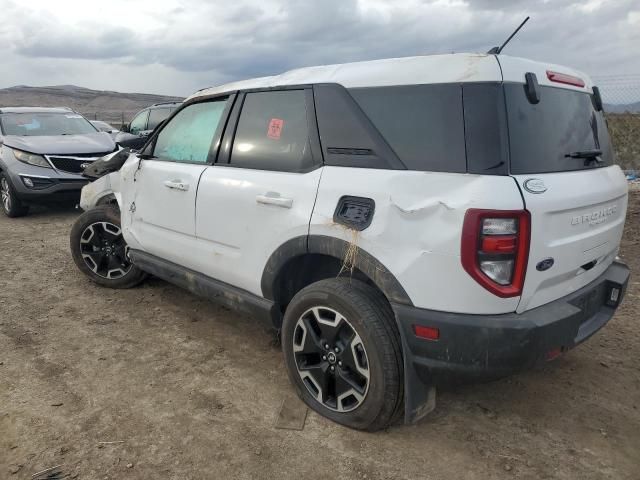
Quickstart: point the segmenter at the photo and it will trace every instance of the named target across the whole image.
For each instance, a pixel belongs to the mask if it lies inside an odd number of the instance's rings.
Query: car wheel
[[[403,366],[399,335],[391,308],[380,292],[358,280],[339,278],[319,281],[301,290],[288,305],[283,321],[282,345],[289,376],[300,397],[311,409],[336,422],[355,429],[373,431],[385,428],[396,421],[402,411],[403,403]]]
[[[0,172],[0,199],[4,213],[9,217],[13,218],[23,216],[27,214],[29,210],[29,206],[25,205],[18,199],[14,189],[8,177],[4,172]]]
[[[146,274],[133,264],[128,255],[128,248],[122,234],[120,220],[120,212],[111,206],[100,206],[83,213],[75,222],[70,233],[70,245],[73,259],[78,268],[93,281],[103,286],[111,288],[131,288],[144,280]]]

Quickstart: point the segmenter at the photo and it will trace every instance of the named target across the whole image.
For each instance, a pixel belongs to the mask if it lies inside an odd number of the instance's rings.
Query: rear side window
[[[522,84],[504,84],[508,122],[511,174],[521,174],[555,172],[588,169],[601,166],[610,166],[613,162],[613,156],[606,124],[602,112],[595,111],[590,94],[556,87],[540,87],[540,100],[538,104],[532,104],[528,101]],[[603,153],[598,156],[599,162],[593,157],[585,157],[585,153],[599,151]]]
[[[149,113],[148,125],[147,129],[152,130],[170,115],[172,109],[166,108],[158,108],[156,109],[151,109]]]
[[[171,119],[158,134],[154,149],[154,156],[161,160],[191,163],[207,163],[212,142],[217,130],[221,127],[221,120],[228,99],[220,100],[193,104],[184,108]]]
[[[350,89],[350,92],[358,104],[406,167],[411,170],[451,172],[461,173],[466,171],[465,142],[462,95],[462,87],[458,84],[422,85],[363,88]]]
[[[306,94],[304,90],[288,90],[284,91],[254,92],[246,94],[236,131],[231,156],[230,164],[239,167],[266,170],[297,172],[308,170],[313,164],[310,143],[306,104]]]

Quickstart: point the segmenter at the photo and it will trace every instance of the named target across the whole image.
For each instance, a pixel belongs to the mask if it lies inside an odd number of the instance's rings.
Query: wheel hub
[[[361,405],[367,395],[369,384],[369,369],[368,358],[362,340],[354,328],[342,314],[335,310],[327,307],[315,307],[306,311],[298,320],[294,329],[293,348],[297,371],[308,392],[320,403],[331,410],[339,412],[352,411]]]
[[[120,227],[110,222],[96,222],[86,227],[80,238],[80,250],[85,264],[98,276],[109,279],[116,279],[122,277],[128,273],[132,267],[131,262],[128,257],[126,243],[124,240]]]

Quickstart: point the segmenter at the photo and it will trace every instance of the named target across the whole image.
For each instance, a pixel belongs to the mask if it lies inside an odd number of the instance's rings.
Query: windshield
[[[69,135],[78,135],[94,133],[97,131],[85,118],[78,114],[70,112],[68,113],[7,113],[0,115],[1,128],[5,135],[26,136],[46,136]]]
[[[516,174],[542,173],[581,170],[613,165],[613,156],[607,126],[602,112],[595,111],[591,94],[553,87],[540,87],[540,100],[538,104],[531,104],[527,98],[522,84],[504,84],[507,112],[509,140],[511,153],[510,158],[511,173]]]
[[[91,123],[97,128],[101,131],[109,132],[115,129],[114,128],[114,127],[105,122],[99,121],[92,121]]]

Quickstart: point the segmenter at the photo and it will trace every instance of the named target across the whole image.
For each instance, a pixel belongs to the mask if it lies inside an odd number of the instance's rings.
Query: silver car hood
[[[32,153],[39,154],[79,154],[104,153],[113,151],[115,148],[115,144],[111,136],[105,132],[96,132],[91,134],[75,135],[43,136],[4,136],[4,144],[7,146]]]

